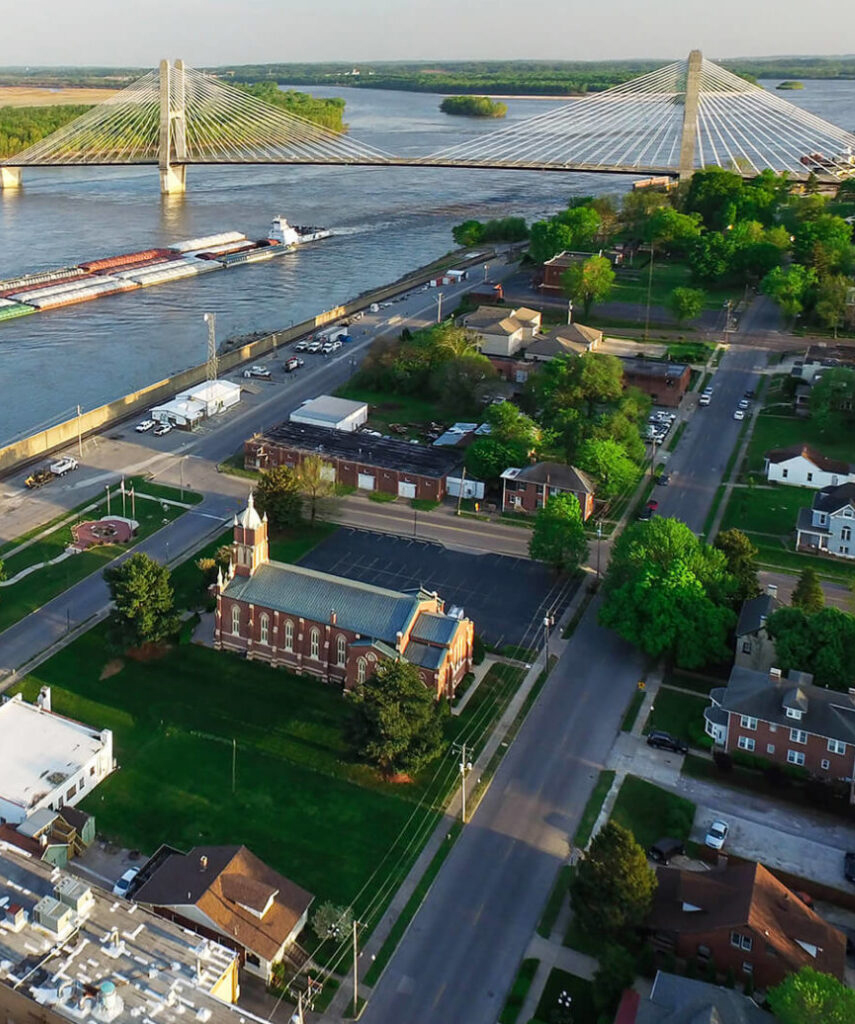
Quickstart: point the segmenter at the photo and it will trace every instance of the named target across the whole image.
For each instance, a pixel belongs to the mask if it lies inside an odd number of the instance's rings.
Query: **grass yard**
[[[686,840],[691,829],[695,811],[695,803],[671,793],[635,776],[628,775],[620,788],[612,814],[612,819],[632,831],[640,844],[646,849],[660,839],[666,836]]]
[[[335,394],[341,397],[367,403],[369,407],[368,427],[378,430],[385,434],[396,434],[391,429],[391,424],[400,424],[409,428],[400,436],[418,438],[423,434],[421,427],[435,421],[445,422],[439,415],[435,402],[424,400],[417,397],[389,392],[379,392],[367,390],[349,382],[338,389]]]
[[[646,694],[644,690],[636,690],[630,701],[621,723],[621,731],[626,732],[631,732],[635,724],[637,717]]]
[[[810,444],[828,457],[855,463],[855,436],[833,433],[826,435],[821,433],[814,421],[808,418],[762,414],[757,417],[745,460],[744,472],[763,473],[764,456],[767,451],[804,443]],[[799,488],[787,488],[793,490],[802,490]]]
[[[657,257],[653,269],[653,277],[651,291],[651,306],[665,306],[671,292],[678,287],[699,287],[692,281],[689,269],[686,265],[675,262],[669,262]],[[617,301],[647,305],[649,264],[645,264],[634,269],[617,269],[616,280],[608,301]],[[705,309],[721,309],[724,302],[742,293],[740,289],[724,289],[713,291],[706,290]]]
[[[615,772],[611,770],[601,770],[596,783],[583,811],[579,824],[574,835],[573,844],[580,849],[584,849],[587,845],[606,797],[610,790],[615,777]]]
[[[737,528],[751,534],[760,533],[778,537],[789,536],[794,532],[799,509],[810,506],[814,493],[810,489],[780,486],[735,487],[723,517],[721,529]]]
[[[99,625],[39,667],[20,686],[28,700],[35,700],[40,685],[51,685],[55,711],[100,728],[112,728],[119,767],[82,805],[97,816],[99,831],[151,854],[164,841],[184,849],[199,843],[245,843],[262,859],[324,899],[348,903],[376,867],[413,810],[420,787],[386,784],[368,767],[350,762],[343,731],[348,703],[334,687],[192,644],[172,648],[163,658],[151,662],[115,661],[107,648],[105,625]],[[236,791],[231,786],[233,740],[236,744]]]
[[[573,1024],[597,1024],[599,1017],[594,1004],[591,982],[557,968],[552,968],[536,1010],[535,1022],[569,1021]]]
[[[654,729],[668,732],[695,746],[711,746],[711,740],[704,732],[703,710],[709,705],[709,700],[701,695],[696,696],[663,687],[658,692],[643,731],[645,735]]]

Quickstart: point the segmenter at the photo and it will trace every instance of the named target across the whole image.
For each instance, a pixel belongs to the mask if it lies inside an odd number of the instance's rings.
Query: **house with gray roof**
[[[503,486],[503,497],[502,506],[505,511],[525,513],[535,513],[546,504],[550,497],[566,493],[573,494],[579,502],[583,520],[587,520],[593,512],[595,491],[592,479],[584,471],[563,463],[547,461],[532,464],[525,467],[509,467],[501,475]]]
[[[774,1024],[774,1018],[741,992],[707,982],[658,971],[648,998],[642,998],[632,989],[625,991],[614,1024]]]
[[[559,325],[547,334],[542,335],[530,344],[525,351],[525,358],[530,361],[543,362],[565,355],[581,355],[598,349],[603,340],[603,331],[583,324],[572,322],[565,325]]]
[[[277,562],[269,558],[266,517],[259,516],[251,495],[246,509],[235,519],[231,563],[227,574],[220,572],[215,586],[216,602],[214,646],[289,669],[297,674],[309,674],[351,690],[367,680],[382,661],[400,659],[416,665],[424,683],[439,696],[452,696],[463,676],[471,670],[474,630],[471,619],[446,613],[444,603],[437,593],[420,588],[409,591],[395,591],[299,566]]]
[[[814,497],[811,508],[803,508],[799,510],[796,527],[796,544],[797,548],[849,559],[855,559],[855,541],[852,536],[855,525],[855,481],[819,491]]]
[[[802,767],[811,773],[831,779],[851,779],[855,773],[855,690],[841,692],[813,685],[811,674],[791,670],[785,677],[777,667],[764,672],[734,665],[727,687],[714,688],[710,693],[711,705],[704,710],[705,730],[718,747],[729,753],[740,751],[767,759],[778,764]]]
[[[735,631],[735,663],[739,666],[766,672],[778,662],[774,641],[769,635],[766,626],[768,618],[782,605],[777,597],[777,587],[770,584],[766,592],[743,602]]]

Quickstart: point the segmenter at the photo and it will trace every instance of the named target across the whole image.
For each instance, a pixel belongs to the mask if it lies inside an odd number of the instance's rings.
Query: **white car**
[[[322,343],[318,341],[313,341],[308,344],[306,351],[310,353],[316,353],[320,351],[322,347]]]
[[[750,402],[744,398],[739,401],[738,406],[739,409],[746,410],[750,407]]]
[[[136,426],[135,430],[138,432],[146,432],[150,430],[155,427],[155,420],[148,419],[141,422]]]
[[[745,412],[741,409],[734,410],[733,418],[736,420],[743,420],[745,416]]]
[[[134,880],[139,873],[140,868],[134,867],[124,872],[120,879],[114,885],[112,891],[115,896],[124,897],[126,896],[131,885]]]
[[[309,346],[309,342],[306,340],[300,340],[295,346],[294,351],[303,352],[307,350]]]
[[[728,824],[722,820],[714,820],[710,826],[705,839],[705,845],[713,849],[721,850],[724,846],[729,830]]]
[[[158,437],[164,436],[172,431],[173,427],[172,423],[161,423],[153,429],[153,436]]]

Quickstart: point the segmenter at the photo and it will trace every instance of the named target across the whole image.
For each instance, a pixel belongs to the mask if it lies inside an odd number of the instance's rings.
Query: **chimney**
[[[776,584],[769,583],[767,586],[767,594],[773,598],[777,598],[778,588]]]
[[[330,613],[330,625],[335,626],[337,623],[337,614],[335,610],[331,608]]]
[[[208,859],[206,855],[200,855],[200,870],[204,872],[207,868],[208,864]]]

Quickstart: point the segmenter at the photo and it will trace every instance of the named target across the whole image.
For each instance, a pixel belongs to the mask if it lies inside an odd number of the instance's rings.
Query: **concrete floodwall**
[[[79,437],[86,437],[131,417],[136,417],[151,407],[169,399],[178,393],[206,380],[207,372],[206,363],[185,370],[54,426],[0,448],[0,474],[5,474],[76,442]],[[437,273],[437,264],[432,264],[394,283],[371,291],[345,304],[320,313],[308,320],[226,351],[218,360],[219,372],[226,373],[245,363],[257,360],[268,353],[305,335],[320,327],[368,308],[371,303],[380,302],[427,281]],[[443,262],[446,267],[480,264],[496,255],[490,251],[467,257],[463,255]]]

